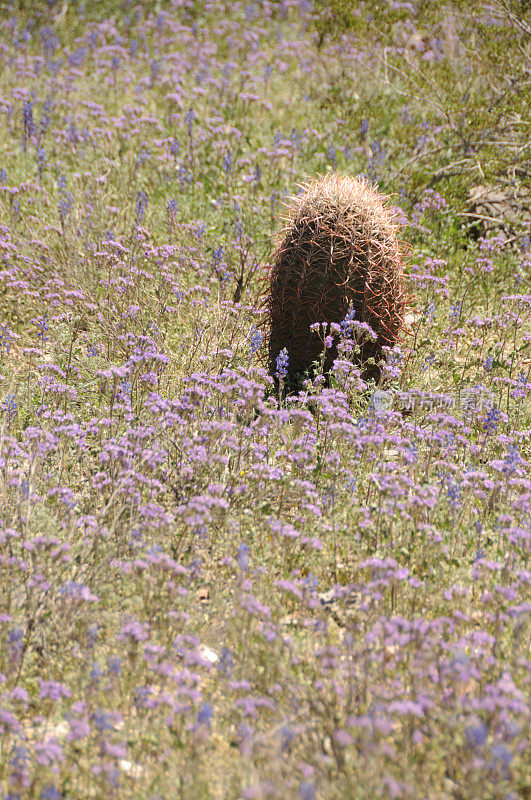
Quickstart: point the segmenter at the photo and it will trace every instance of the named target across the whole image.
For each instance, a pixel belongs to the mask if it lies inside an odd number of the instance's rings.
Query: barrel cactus
[[[283,385],[292,390],[299,388],[303,377],[309,374],[313,363],[323,358],[323,336],[310,328],[314,322],[341,323],[347,315],[368,324],[376,334],[377,339],[363,342],[357,358],[363,369],[362,378],[378,380],[383,347],[397,343],[404,318],[404,297],[402,271],[402,257],[392,213],[381,194],[362,178],[331,174],[303,186],[304,193],[293,200],[283,237],[274,255],[267,299],[269,327],[268,358],[270,375],[279,383],[278,362],[280,353]],[[337,355],[337,343],[325,350],[324,371],[328,373]],[[375,363],[366,363],[372,358]]]

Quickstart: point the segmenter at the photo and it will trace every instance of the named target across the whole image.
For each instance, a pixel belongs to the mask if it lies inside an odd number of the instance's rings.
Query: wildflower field
[[[531,364],[530,126],[531,14],[527,0],[462,3],[321,0],[28,2],[0,3],[0,795],[1,799],[294,800],[514,800],[531,797],[529,703]],[[287,352],[279,360],[280,395],[267,371],[267,285],[286,202],[306,180],[334,172],[364,176],[389,198],[404,243],[407,314],[399,345],[390,349],[377,386],[347,356],[354,325],[338,326],[339,357],[327,382],[318,374],[296,395],[281,390]]]

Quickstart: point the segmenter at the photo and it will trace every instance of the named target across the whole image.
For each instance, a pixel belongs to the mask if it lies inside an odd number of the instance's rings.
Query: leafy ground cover
[[[300,800],[398,798],[528,798],[529,679],[530,411],[529,70],[529,27],[527,3],[453,4],[281,2],[239,3],[174,1],[154,8],[149,3],[19,4],[4,11],[0,27],[0,467],[0,794],[6,798],[296,798]],[[282,225],[282,203],[303,181],[328,171],[365,175],[391,197],[407,243],[408,324],[399,347],[390,352],[379,387],[365,384],[348,357],[338,360],[328,387],[318,376],[299,396],[276,398],[266,369],[264,298],[273,237]],[[351,347],[348,327],[339,349]]]

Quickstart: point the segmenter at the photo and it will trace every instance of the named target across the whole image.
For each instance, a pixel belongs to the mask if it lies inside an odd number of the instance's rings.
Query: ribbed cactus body
[[[404,301],[401,254],[392,215],[381,195],[363,179],[333,174],[306,185],[304,194],[294,199],[284,236],[275,253],[270,278],[268,301],[269,323],[269,372],[275,378],[278,353],[285,348],[290,356],[285,383],[292,389],[298,388],[302,377],[309,372],[312,363],[321,358],[323,350],[322,336],[309,330],[313,322],[341,323],[351,307],[355,310],[355,319],[369,324],[378,336],[376,341],[362,344],[359,360],[364,366],[363,378],[378,378],[379,368],[366,363],[372,356],[377,363],[382,358],[382,346],[396,344],[404,316]],[[328,373],[337,355],[336,346],[327,350],[324,368]]]

